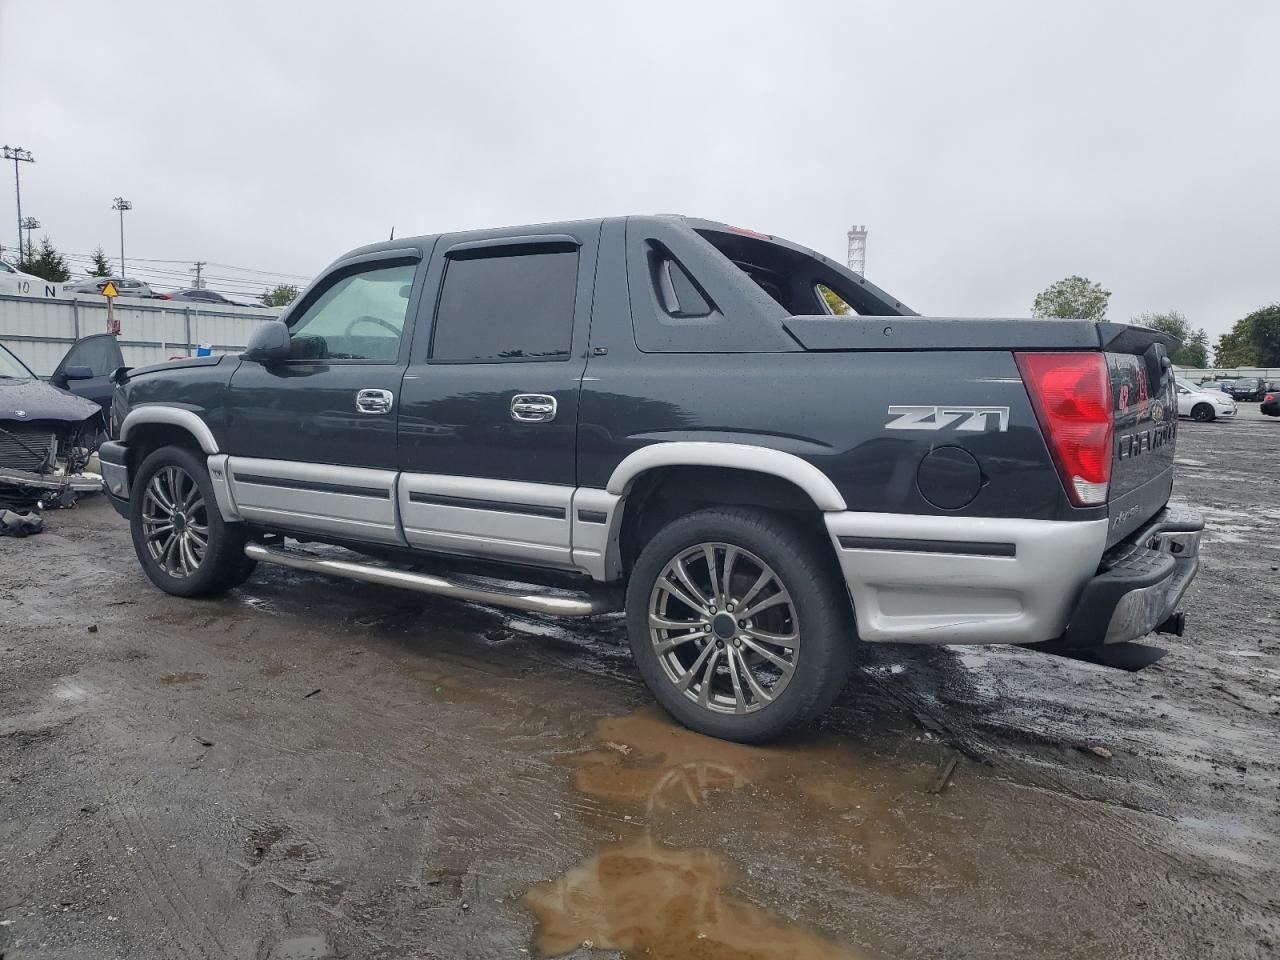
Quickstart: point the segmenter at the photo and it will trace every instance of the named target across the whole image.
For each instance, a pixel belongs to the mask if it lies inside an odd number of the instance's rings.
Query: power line
[[[209,266],[219,267],[224,270],[231,270],[274,278],[308,281],[312,279],[312,275],[305,275],[251,268],[246,268],[225,264],[206,261],[200,261]],[[192,259],[152,258],[135,257],[132,259],[137,263],[150,263],[180,265],[184,266],[197,262]],[[91,254],[78,254],[66,253],[65,256],[86,259],[93,259]]]

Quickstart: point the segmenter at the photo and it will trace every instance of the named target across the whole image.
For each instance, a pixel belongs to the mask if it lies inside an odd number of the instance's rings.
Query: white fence
[[[278,317],[280,309],[217,306],[187,302],[116,298],[112,314],[120,323],[119,341],[126,365],[136,366],[194,354],[199,344],[209,344],[214,353],[238,352],[246,346],[252,330],[263,321]],[[107,331],[105,298],[94,296],[50,298],[0,293],[0,341],[39,376],[48,377],[76,338]]]
[[[1239,367],[1231,368],[1223,367],[1221,368],[1176,368],[1176,375],[1180,379],[1196,382],[1208,379],[1219,380],[1231,380],[1243,378],[1255,378],[1267,380],[1280,380],[1280,367]]]

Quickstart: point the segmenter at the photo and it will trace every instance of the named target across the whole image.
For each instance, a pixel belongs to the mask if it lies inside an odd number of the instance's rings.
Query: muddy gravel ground
[[[1181,425],[1176,499],[1202,508],[1209,522],[1184,638],[1160,638],[1172,654],[1135,675],[1005,648],[869,649],[836,708],[817,728],[765,749],[726,744],[681,730],[652,706],[630,663],[618,619],[563,624],[265,567],[244,587],[217,601],[183,601],[158,593],[137,569],[125,525],[102,501],[47,515],[47,533],[0,548],[0,958],[516,958],[527,956],[714,958],[1268,957],[1280,947],[1280,425],[1251,409],[1236,423]]]

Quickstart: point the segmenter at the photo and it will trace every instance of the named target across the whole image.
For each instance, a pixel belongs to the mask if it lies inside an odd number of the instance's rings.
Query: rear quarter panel
[[[851,510],[1045,519],[1097,519],[1106,509],[1080,510],[1068,504],[1011,353],[999,351],[657,355],[635,352],[591,359],[583,389],[579,439],[579,484],[604,488],[615,465],[630,452],[650,443],[685,440],[722,441],[760,445],[794,454],[817,466],[834,482]],[[943,446],[959,447],[976,458],[982,473],[981,485],[971,502],[957,509],[940,509],[923,496],[916,478],[921,462],[930,451]],[[891,406],[1005,408],[1008,418],[985,417],[983,429],[962,429],[964,416],[934,428],[890,427],[902,418],[888,413]],[[946,416],[925,418],[935,424],[948,420]]]

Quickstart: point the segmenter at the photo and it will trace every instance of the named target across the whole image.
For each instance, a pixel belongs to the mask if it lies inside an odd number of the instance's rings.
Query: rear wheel
[[[1209,422],[1215,420],[1215,412],[1212,406],[1207,403],[1199,403],[1194,406],[1191,412],[1192,418],[1199,422]]]
[[[188,597],[216,595],[245,581],[256,565],[243,554],[246,536],[241,525],[225,524],[217,507],[211,482],[202,459],[183,447],[169,446],[154,451],[142,462],[132,487],[130,498],[130,525],[135,551],[145,573],[157,587],[171,594]]]
[[[704,510],[671,522],[646,545],[635,565],[628,585],[627,619],[630,642],[639,669],[653,695],[679,721],[701,733],[742,742],[761,742],[807,721],[826,709],[842,689],[850,668],[854,629],[845,587],[819,541],[802,527],[758,510]]]

